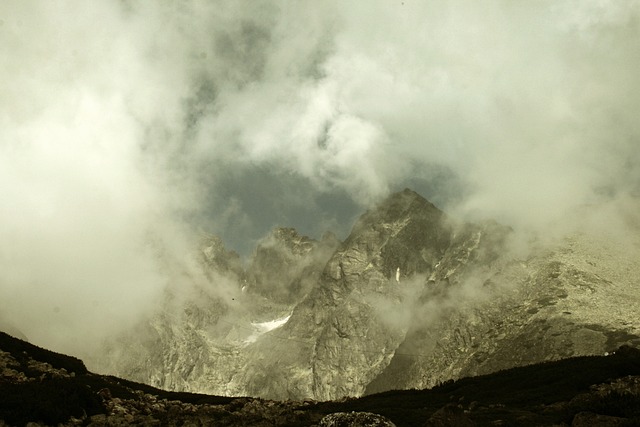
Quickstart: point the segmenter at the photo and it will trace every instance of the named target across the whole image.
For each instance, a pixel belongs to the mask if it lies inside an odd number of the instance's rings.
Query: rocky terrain
[[[614,238],[601,229],[576,229],[548,242],[531,241],[523,245],[509,228],[494,222],[462,223],[451,218],[416,193],[408,189],[395,194],[359,218],[344,243],[327,234],[320,242],[301,235],[292,229],[277,229],[260,242],[246,268],[216,237],[205,238],[199,258],[207,280],[193,281],[192,289],[168,289],[164,306],[153,316],[107,346],[102,359],[89,361],[92,369],[171,390],[227,395],[245,395],[273,399],[307,399],[330,400],[396,389],[425,388],[467,376],[482,375],[513,367],[584,355],[604,355],[623,345],[640,347],[640,229],[631,225],[623,239]]]
[[[455,306],[440,307],[441,312],[435,321],[414,326],[398,351],[398,355],[389,366],[368,388],[368,393],[391,388],[428,387],[451,378],[489,373],[512,366],[519,366],[578,355],[606,354],[621,345],[640,346],[640,330],[637,319],[640,306],[638,249],[626,249],[622,243],[613,244],[604,240],[583,235],[577,235],[565,239],[554,247],[527,259],[508,262],[490,275],[479,285],[487,292],[479,299],[465,300],[465,296],[455,296]],[[429,294],[443,292],[442,277],[445,272],[436,272]],[[403,356],[419,353],[421,357]],[[452,292],[445,280],[444,288]]]
[[[214,236],[204,237],[198,260],[206,277],[189,279],[189,287],[175,287],[167,289],[163,306],[150,318],[136,325],[126,334],[108,343],[99,357],[88,361],[95,369],[170,390],[205,392],[226,395],[248,395],[243,384],[238,382],[238,374],[247,364],[248,350],[261,337],[287,320],[293,309],[306,295],[339,242],[332,234],[326,234],[320,242],[299,235],[294,229],[278,228],[261,242],[256,251],[251,268],[244,270],[236,253],[226,250],[222,241]]]
[[[90,373],[79,359],[46,350],[0,332],[0,426],[46,425],[69,426],[117,426],[121,425],[168,426],[314,426],[325,427],[348,426],[464,426],[487,425],[550,426],[640,426],[640,350],[624,346],[608,356],[581,357],[511,369],[488,375],[448,382],[429,390],[392,391],[363,397],[324,402],[310,401],[274,401],[243,397],[223,397],[181,392],[170,392],[120,378]]]

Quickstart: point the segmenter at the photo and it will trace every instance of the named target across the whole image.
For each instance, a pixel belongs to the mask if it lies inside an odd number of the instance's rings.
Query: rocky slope
[[[248,267],[243,271],[235,255],[225,250],[220,240],[210,239],[201,253],[208,280],[194,287],[191,298],[169,292],[164,309],[112,346],[95,368],[171,390],[184,390],[231,395],[248,395],[276,399],[333,399],[393,389],[429,387],[453,379],[572,356],[602,354],[623,345],[640,346],[640,265],[640,232],[636,229],[622,242],[600,233],[576,232],[551,244],[534,245],[526,252],[513,250],[515,237],[510,229],[491,221],[475,224],[456,222],[411,189],[393,195],[359,219],[347,239],[341,243],[329,235],[320,242],[298,235],[293,229],[278,229],[260,243]]]
[[[362,216],[347,239],[330,258],[316,284],[307,297],[295,309],[290,319],[279,333],[285,339],[260,341],[250,349],[249,362],[242,374],[248,394],[280,398],[309,397],[324,399],[361,394],[369,383],[389,364],[397,347],[404,341],[410,323],[406,309],[410,301],[422,285],[422,280],[417,277],[430,275],[439,261],[446,256],[453,240],[453,227],[443,213],[416,193],[407,190],[393,196],[380,207]],[[464,235],[473,242],[458,238],[459,246],[477,244],[470,233]]]
[[[429,387],[452,378],[490,373],[501,369],[580,355],[605,354],[622,345],[640,346],[640,268],[638,247],[628,247],[621,243],[583,234],[564,239],[556,245],[524,260],[513,260],[503,265],[464,292],[450,287],[443,272],[437,272],[425,291],[428,299],[439,293],[445,293],[440,308],[426,305],[438,315],[433,321],[416,323],[397,351],[397,355],[385,371],[369,385],[368,392],[397,388]],[[482,297],[478,299],[476,287],[482,290]]]
[[[100,357],[88,361],[94,369],[169,390],[192,391],[226,395],[247,395],[245,385],[237,380],[238,375],[248,363],[248,349],[261,337],[285,321],[319,275],[327,259],[339,243],[335,236],[327,233],[320,242],[300,235],[294,229],[278,228],[259,243],[249,268],[244,270],[236,253],[226,250],[222,241],[213,235],[204,238],[198,259],[205,277],[194,278],[186,288],[183,283],[167,289],[163,305],[153,316],[139,323],[127,333],[109,342]]]
[[[640,419],[640,351],[629,347],[621,348],[609,356],[583,357],[513,369],[485,376],[453,381],[430,390],[397,391],[334,402],[271,401],[244,397],[223,397],[198,394],[169,392],[119,378],[91,373],[80,360],[43,349],[0,332],[0,426],[40,425],[77,426],[156,425],[179,426],[315,426],[324,427],[347,426],[463,426],[486,425],[549,426],[553,425],[590,426],[639,425]]]

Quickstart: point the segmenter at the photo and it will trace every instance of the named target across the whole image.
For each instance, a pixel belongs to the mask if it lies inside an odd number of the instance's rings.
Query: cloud
[[[180,98],[180,84],[176,80],[170,89],[165,71],[156,73],[154,60],[144,60],[146,51],[130,40],[149,36],[143,29],[132,28],[118,9],[105,2],[92,5],[72,3],[50,4],[15,2],[2,5],[2,60],[7,66],[0,72],[6,84],[1,95],[0,197],[3,201],[0,211],[0,310],[34,342],[69,351],[82,351],[95,339],[135,320],[137,314],[147,309],[170,278],[164,271],[153,242],[163,240],[175,250],[182,251],[187,239],[179,236],[180,223],[173,221],[172,215],[187,198],[171,189],[172,183],[169,174],[155,168],[155,159],[145,153],[145,126],[154,121],[173,123],[179,110],[174,106]],[[164,143],[173,144],[170,137]]]
[[[203,120],[197,138],[203,153],[220,153],[225,164],[262,164],[309,179],[319,191],[343,190],[364,207],[404,184],[422,176],[426,192],[432,192],[434,170],[446,171],[464,187],[464,198],[455,193],[435,196],[462,216],[480,217],[493,216],[514,225],[542,227],[577,205],[620,192],[638,191],[637,156],[634,146],[639,132],[633,116],[638,106],[638,87],[634,71],[638,63],[637,4],[633,2],[583,2],[578,8],[573,2],[539,2],[528,6],[496,1],[481,6],[467,2],[453,3],[384,2],[318,8],[311,30],[303,30],[298,21],[308,17],[291,4],[282,5],[270,30],[262,75],[248,84],[221,92],[218,111]],[[313,72],[309,72],[309,58],[316,58]]]
[[[640,42],[639,7],[636,1],[446,2],[319,2],[191,1],[179,2],[4,2],[0,7],[0,78],[5,82],[0,93],[0,309],[46,346],[66,334],[66,345],[78,334],[121,317],[126,324],[174,278],[198,228],[221,234],[231,247],[244,251],[273,225],[296,226],[318,238],[320,225],[339,225],[345,234],[356,213],[395,190],[410,185],[456,215],[468,218],[492,217],[516,227],[542,229],[579,205],[626,197],[640,192],[638,134]]]

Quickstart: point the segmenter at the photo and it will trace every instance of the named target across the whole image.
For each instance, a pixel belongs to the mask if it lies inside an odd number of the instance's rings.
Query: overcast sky
[[[63,335],[61,349],[71,348],[81,322],[87,336],[92,327],[128,316],[174,278],[167,265],[190,251],[198,232],[219,233],[231,248],[248,257],[256,240],[275,225],[293,226],[317,239],[328,228],[345,237],[358,214],[390,193],[409,186],[460,219],[495,218],[518,229],[542,229],[576,207],[640,193],[640,78],[640,2],[631,0],[517,1],[150,1],[40,1],[8,0],[0,2],[0,314],[46,345]]]

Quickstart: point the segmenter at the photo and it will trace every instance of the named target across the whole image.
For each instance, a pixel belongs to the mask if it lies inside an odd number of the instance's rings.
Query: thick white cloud
[[[265,163],[291,170],[311,180],[320,188],[343,188],[361,203],[374,202],[417,172],[407,164],[418,161],[427,169],[435,165],[447,167],[467,186],[466,196],[458,207],[460,214],[491,215],[519,225],[544,224],[576,205],[589,202],[605,193],[638,189],[635,111],[638,106],[638,84],[634,74],[638,64],[638,2],[547,2],[525,3],[501,2],[404,2],[338,4],[320,23],[334,30],[329,43],[321,30],[303,32],[298,25],[290,27],[279,21],[264,52],[264,74],[245,86],[222,92],[220,111],[204,120],[199,138],[205,152],[223,151],[225,161],[231,158],[240,163]],[[315,73],[303,74],[304,65],[314,55],[323,57]],[[284,5],[278,18],[296,23],[295,7]],[[298,56],[285,56],[293,48]],[[284,27],[290,38],[281,36]]]
[[[2,68],[0,79],[4,82],[0,104],[0,199],[0,308],[4,317],[36,342],[70,351],[81,351],[91,337],[99,337],[135,319],[135,314],[148,306],[169,279],[159,261],[154,241],[170,239],[179,248],[184,242],[174,238],[178,225],[171,220],[172,210],[186,198],[170,192],[170,181],[164,172],[153,168],[155,160],[145,154],[145,127],[156,121],[170,124],[179,117],[180,81],[156,69],[157,62],[145,58],[147,32],[130,24],[112,3],[51,2],[5,2],[1,8]]]

